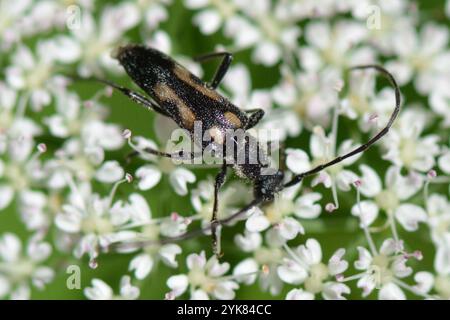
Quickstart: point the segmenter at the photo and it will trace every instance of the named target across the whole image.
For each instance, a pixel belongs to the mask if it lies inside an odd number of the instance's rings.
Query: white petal
[[[55,218],[55,223],[58,228],[66,232],[71,233],[76,233],[80,231],[81,229],[81,216],[67,213],[59,213]]]
[[[251,81],[249,72],[247,67],[243,64],[236,64],[228,71],[223,83],[226,88],[232,92],[233,96],[243,97],[247,97],[248,94],[251,88]]]
[[[100,27],[100,38],[107,43],[111,43],[121,36],[123,32],[132,27],[139,21],[140,15],[138,8],[135,4],[126,2],[114,7],[107,7],[103,10],[102,15],[100,19],[101,26]]]
[[[373,276],[369,275],[367,275],[360,278],[357,283],[357,287],[363,289],[362,296],[365,297],[366,297],[375,289],[376,285],[375,281]]]
[[[433,54],[440,51],[445,48],[448,44],[449,34],[447,28],[438,25],[434,23],[427,23],[421,31],[421,37],[423,41],[423,49],[425,55],[429,54]]]
[[[389,239],[385,239],[382,244],[380,249],[380,253],[387,256],[392,255],[399,252],[403,250],[403,243],[401,240],[397,241],[391,238],[387,238]]]
[[[448,152],[439,158],[438,163],[441,170],[448,174],[450,174],[450,152]]]
[[[214,256],[209,259],[207,264],[206,267],[207,274],[211,277],[217,278],[223,275],[228,271],[230,267],[229,263],[225,262],[226,263],[220,263],[217,258]]]
[[[308,275],[307,271],[297,263],[295,261],[291,260],[287,260],[285,263],[277,268],[277,273],[281,280],[282,280],[287,283],[296,285],[301,283],[305,280]]]
[[[255,62],[259,62],[266,66],[272,66],[276,64],[279,60],[281,56],[281,49],[275,44],[271,42],[267,41],[266,41],[257,45],[252,55],[252,57]]]
[[[330,39],[330,29],[329,25],[323,22],[313,22],[308,24],[305,31],[305,35],[307,42],[321,49],[325,49],[329,45]]]
[[[291,289],[293,290],[289,291],[286,297],[286,300],[314,300],[314,294],[311,293],[302,289]]]
[[[11,287],[9,280],[4,276],[2,275],[0,275],[0,298],[2,298],[10,291]]]
[[[194,17],[194,24],[195,24],[199,27],[201,32],[206,35],[209,35],[215,33],[219,28],[221,24],[222,20],[221,16],[220,15],[216,10],[212,9],[207,9],[209,10],[203,10]]]
[[[63,63],[71,63],[76,61],[80,57],[81,53],[81,49],[78,42],[71,38],[67,36],[55,36],[57,37],[52,37],[47,46],[45,46],[45,54],[49,56],[53,59]]]
[[[203,7],[209,4],[209,0],[184,0],[184,4],[187,8],[192,9],[198,9]]]
[[[362,247],[358,247],[357,249],[359,254],[358,260],[354,263],[355,268],[359,270],[366,270],[369,268],[372,261],[372,256],[368,250],[366,248]]]
[[[135,193],[134,193],[129,196],[129,200],[131,207],[132,210],[131,215],[133,221],[137,223],[142,223],[149,222],[152,216],[150,208],[146,200],[142,195]]]
[[[215,297],[216,298],[220,300],[231,300],[235,298],[235,292],[233,292],[239,288],[239,286],[236,282],[232,281],[222,281],[215,287],[213,293]]]
[[[92,287],[88,287],[84,289],[84,293],[87,298],[91,300],[108,300],[112,299],[113,295],[113,292],[109,285],[107,284],[103,281],[99,279],[93,279],[92,282]]]
[[[140,293],[140,289],[137,287],[132,285],[131,282],[131,277],[129,276],[124,276],[121,278],[120,285],[120,294],[122,298],[130,300],[135,300],[139,297]]]
[[[14,234],[12,233],[5,233],[0,239],[0,257],[6,262],[13,262],[18,260],[21,254],[22,247],[20,239]]]
[[[418,283],[413,287],[420,292],[425,294],[429,292],[433,287],[434,283],[434,277],[432,273],[424,271],[420,271],[422,272],[417,272],[414,276],[414,280]]]
[[[345,300],[345,297],[342,296],[342,294],[349,294],[350,292],[350,288],[346,285],[342,283],[331,282],[324,285],[323,294],[324,299],[329,300]]]
[[[372,201],[368,200],[364,200],[359,203],[360,204],[356,203],[352,208],[351,211],[352,215],[359,217],[362,225],[367,227],[371,225],[375,220],[378,216],[379,209],[377,205]]]
[[[184,168],[176,168],[170,175],[169,179],[171,184],[174,189],[174,190],[178,195],[183,196],[187,194],[188,193],[187,186],[188,182],[190,184],[195,182],[196,178],[194,174],[190,171]]]
[[[51,101],[51,97],[50,93],[46,90],[42,89],[35,89],[31,94],[31,105],[34,111],[41,111],[43,106],[47,106]]]
[[[413,272],[412,268],[407,266],[406,264],[407,260],[403,257],[398,257],[400,258],[396,258],[392,264],[391,268],[394,274],[397,278],[404,278],[412,274]]]
[[[444,243],[442,244],[438,244],[435,258],[434,262],[434,266],[436,270],[437,271],[441,274],[449,274],[450,272],[450,251],[448,243]]]
[[[237,281],[242,282],[248,285],[253,284],[256,279],[256,273],[258,270],[258,265],[256,261],[252,258],[248,258],[244,260],[237,264],[233,271],[233,276],[235,276]]]
[[[38,261],[37,262],[45,260],[49,257],[52,251],[52,248],[50,244],[46,242],[38,242],[31,240],[27,248],[27,252],[29,257],[34,261]]]
[[[289,217],[284,219],[283,220],[280,224],[279,224],[277,229],[282,237],[287,240],[291,240],[295,238],[299,233],[302,234],[305,232],[303,226],[296,220],[293,218]]]
[[[404,293],[396,284],[392,283],[388,283],[381,288],[378,296],[379,300],[405,300],[406,298]]]
[[[287,149],[286,152],[286,164],[289,169],[290,170],[296,174],[299,174],[308,170],[311,166],[308,155],[305,151],[298,149]]]
[[[10,204],[12,200],[14,195],[14,191],[13,190],[10,186],[4,185],[0,185],[0,210],[2,210],[6,208]]]
[[[270,226],[270,222],[267,218],[263,213],[262,211],[258,210],[247,219],[245,225],[247,230],[251,232],[260,232],[265,230]]]
[[[177,297],[181,295],[185,292],[187,288],[189,283],[188,278],[186,275],[180,274],[181,275],[177,275],[169,277],[167,281],[167,285],[172,291],[176,297]]]
[[[245,231],[244,235],[240,234],[236,235],[235,238],[235,242],[240,249],[246,252],[251,252],[255,250],[261,246],[262,242],[262,237],[260,233],[256,232],[249,232]]]
[[[305,245],[303,245],[299,246],[297,250],[300,258],[303,261],[309,265],[313,265],[318,263],[321,262],[322,256],[322,251],[319,242],[315,239],[312,238],[307,240]]]
[[[165,264],[171,267],[177,267],[178,265],[177,261],[176,260],[176,256],[182,252],[182,251],[181,247],[175,244],[169,244],[162,246],[159,251],[159,255],[160,255]]]
[[[160,180],[162,176],[161,172],[155,167],[151,165],[145,165],[141,167],[136,171],[136,177],[140,180],[138,184],[139,189],[142,190],[148,190],[152,188],[157,185]]]
[[[53,280],[55,273],[51,268],[47,267],[39,267],[33,272],[32,279],[33,285],[39,289],[44,289],[45,285],[49,283]]]
[[[328,268],[331,275],[335,275],[343,273],[348,267],[348,262],[342,259],[342,258],[345,254],[345,249],[341,248],[340,247],[333,255],[330,259],[328,263]]]
[[[134,274],[137,279],[141,280],[143,279],[149,274],[153,267],[154,261],[153,263],[153,258],[148,254],[141,254],[131,259],[129,267],[129,271],[134,271]]]
[[[117,181],[124,177],[124,171],[123,169],[117,161],[107,161],[99,168],[95,175],[96,179],[101,182],[106,183],[112,183]]]
[[[191,293],[190,299],[193,300],[209,300],[209,296],[208,295],[204,290],[198,289]]]
[[[361,180],[360,193],[368,197],[373,197],[378,194],[381,190],[382,187],[381,180],[377,174],[375,170],[374,170],[370,167],[366,165],[361,165],[359,168],[362,174]]]
[[[186,260],[186,263],[189,269],[191,270],[194,268],[200,268],[200,269],[204,268],[206,264],[206,260],[205,253],[203,250],[200,254],[196,254],[194,253],[189,255]]]
[[[337,186],[340,190],[344,191],[348,191],[350,190],[353,183],[358,180],[358,176],[354,173],[348,170],[342,170],[337,174],[336,178]]]
[[[13,290],[10,295],[11,300],[29,300],[31,295],[31,290],[28,284],[24,283],[23,283]]]
[[[295,205],[295,215],[300,218],[309,219],[313,219],[319,216],[321,212],[321,208],[320,204],[315,203],[323,197],[320,193],[308,193],[303,195],[296,200]]]
[[[396,210],[395,215],[398,220],[407,231],[416,231],[418,228],[418,222],[426,222],[427,218],[427,215],[424,209],[418,206],[410,204],[403,204]]]

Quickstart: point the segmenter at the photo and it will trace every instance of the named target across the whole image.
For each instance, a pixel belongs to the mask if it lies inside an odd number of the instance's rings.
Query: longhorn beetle
[[[181,65],[165,54],[153,48],[137,45],[127,45],[119,48],[114,55],[130,77],[151,99],[129,89],[106,80],[100,79],[95,79],[118,90],[134,101],[166,117],[173,119],[179,127],[186,130],[193,137],[194,121],[201,121],[203,133],[208,132],[216,145],[224,145],[227,138],[224,131],[240,129],[245,131],[255,126],[264,117],[264,111],[260,109],[244,112],[215,90],[225,75],[231,63],[233,56],[227,52],[218,52],[204,55],[196,58],[199,63],[215,58],[222,58],[221,63],[210,83],[205,83]],[[358,65],[349,70],[366,69],[374,69],[387,77],[395,91],[395,107],[386,126],[364,144],[347,153],[303,173],[295,175],[290,181],[285,182],[285,176],[282,170],[278,170],[272,175],[263,175],[262,170],[268,165],[259,160],[255,163],[246,162],[238,163],[224,153],[224,160],[219,173],[216,175],[214,187],[214,202],[211,223],[205,228],[188,232],[176,237],[162,238],[158,243],[165,243],[187,239],[205,232],[211,231],[214,255],[220,256],[220,250],[218,242],[218,227],[228,223],[243,214],[254,206],[273,201],[275,194],[286,188],[300,183],[303,178],[317,173],[348,158],[366,150],[389,131],[400,110],[401,101],[399,88],[393,76],[385,69],[378,65]],[[224,219],[218,219],[218,196],[220,188],[224,184],[227,171],[231,166],[241,178],[249,180],[253,185],[254,200],[237,212]],[[149,148],[145,148],[145,152],[164,157],[174,158],[180,154],[172,154]],[[256,142],[256,150],[250,149],[250,143],[247,138],[238,148],[243,148],[247,158],[249,152],[259,151],[260,147]],[[138,245],[147,245],[142,242]]]

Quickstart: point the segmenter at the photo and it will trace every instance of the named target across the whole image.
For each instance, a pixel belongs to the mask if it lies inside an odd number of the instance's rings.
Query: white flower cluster
[[[276,298],[297,299],[335,299],[358,298],[399,299],[413,298],[450,299],[450,53],[449,38],[450,0],[435,10],[441,14],[432,19],[415,2],[404,0],[329,0],[325,1],[267,0],[127,0],[100,6],[93,0],[64,1],[0,0],[0,226],[0,298],[31,299],[35,290],[44,290],[68,261],[102,271],[102,259],[118,253],[127,259],[128,271],[118,274],[120,292],[116,295],[109,284],[97,277],[83,291],[87,299],[145,299],[142,288],[152,274],[164,274],[167,290],[158,294],[160,298],[222,299],[255,298],[240,295],[240,288],[250,286]],[[223,226],[221,239],[224,256],[219,259],[210,253],[210,242],[202,235],[189,241],[165,242],[164,237],[177,237],[196,227],[209,225],[214,204],[214,182],[195,167],[177,165],[166,158],[145,154],[126,165],[125,157],[129,152],[150,147],[160,150],[174,124],[158,115],[151,129],[154,139],[136,136],[109,117],[112,89],[81,85],[70,76],[126,79],[124,72],[110,52],[127,41],[147,44],[172,55],[200,77],[202,69],[185,56],[179,37],[199,30],[207,46],[238,53],[219,90],[242,109],[262,108],[267,114],[259,126],[265,129],[277,129],[279,140],[286,141],[285,158],[287,177],[303,172],[357,147],[385,125],[394,107],[394,91],[368,71],[347,72],[352,65],[380,63],[393,73],[403,92],[403,109],[387,136],[366,153],[351,157],[312,178],[278,193],[272,203],[249,209],[233,227]],[[226,183],[220,192],[219,217],[227,218],[251,201],[250,187],[238,179]],[[274,76],[252,82],[253,71]],[[239,62],[240,56],[250,58],[251,66]],[[272,83],[258,88],[262,82]],[[177,21],[190,16],[192,20]]]

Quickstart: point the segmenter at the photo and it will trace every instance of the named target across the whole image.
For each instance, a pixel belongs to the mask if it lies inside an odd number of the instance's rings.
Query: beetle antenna
[[[348,158],[365,151],[374,144],[382,137],[387,134],[393,124],[399,113],[401,108],[401,95],[399,87],[395,79],[391,73],[384,68],[378,65],[359,65],[349,68],[350,71],[356,70],[367,69],[375,69],[387,78],[394,89],[395,93],[395,108],[392,113],[386,126],[374,136],[364,144],[347,153],[332,160],[326,163],[320,165],[310,170],[303,173],[297,175],[290,181],[285,184],[284,188],[292,186],[300,182],[305,177],[316,174],[323,170],[340,162]]]

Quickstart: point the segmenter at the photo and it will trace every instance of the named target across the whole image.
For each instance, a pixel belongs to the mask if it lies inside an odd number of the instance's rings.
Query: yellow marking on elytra
[[[167,101],[175,104],[177,108],[182,120],[184,125],[187,129],[191,129],[194,127],[194,123],[196,118],[195,115],[189,107],[185,103],[176,93],[175,91],[170,88],[170,87],[163,83],[158,83],[154,89],[155,94],[159,99],[163,101]]]
[[[240,128],[242,125],[242,123],[240,119],[233,113],[229,111],[224,113],[224,117],[236,128]]]
[[[222,100],[222,97],[215,91],[209,88],[202,84],[197,82],[192,79],[191,74],[187,69],[177,64],[175,64],[173,71],[174,73],[179,79],[203,94],[203,95],[207,96],[212,99],[218,101]]]

